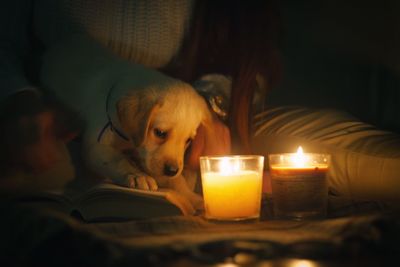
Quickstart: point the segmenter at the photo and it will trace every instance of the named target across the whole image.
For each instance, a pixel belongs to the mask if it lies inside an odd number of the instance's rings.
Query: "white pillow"
[[[305,152],[327,153],[331,155],[331,163],[328,175],[328,179],[331,193],[348,199],[354,203],[361,201],[377,201],[386,205],[400,207],[400,135],[380,130],[370,125],[361,122],[347,113],[328,109],[319,110],[292,106],[271,108],[255,116],[254,121],[254,137],[251,142],[255,153],[264,155],[268,166],[267,154],[287,152],[291,153],[296,151],[298,146],[302,146]]]

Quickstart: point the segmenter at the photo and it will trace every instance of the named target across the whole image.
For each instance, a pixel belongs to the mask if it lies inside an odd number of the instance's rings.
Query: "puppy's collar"
[[[111,87],[107,95],[106,102],[106,108],[105,106],[107,118],[108,121],[99,133],[97,140],[99,143],[105,131],[106,131],[109,127],[111,131],[115,132],[118,136],[126,141],[130,141],[129,137],[126,135],[114,125],[111,119],[111,118],[109,110],[109,101],[111,94],[112,91],[115,87],[115,85]]]
[[[126,141],[130,141],[130,139],[123,133],[117,128],[113,125],[111,120],[110,117],[108,121],[105,125],[100,132],[98,136],[97,141],[100,142],[103,135],[107,128],[111,128],[109,129],[114,132],[120,137]]]

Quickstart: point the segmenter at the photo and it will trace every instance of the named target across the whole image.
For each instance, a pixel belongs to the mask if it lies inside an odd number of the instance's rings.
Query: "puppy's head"
[[[158,89],[144,90],[125,97],[120,100],[117,105],[118,114],[122,128],[131,138],[138,153],[138,162],[146,173],[156,179],[160,186],[165,185],[170,178],[180,175],[184,166],[184,155],[186,150],[195,136],[197,129],[201,123],[207,123],[210,119],[210,114],[206,103],[203,98],[188,85],[183,83],[180,83],[163,90]]]

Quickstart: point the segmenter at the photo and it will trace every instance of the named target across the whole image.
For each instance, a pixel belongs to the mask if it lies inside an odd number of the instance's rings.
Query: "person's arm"
[[[46,53],[43,59],[43,67],[41,71],[41,77],[43,82],[47,88],[58,88],[56,92],[67,93],[62,97],[72,104],[76,104],[76,108],[83,106],[89,108],[95,102],[84,104],[77,102],[86,100],[76,98],[83,91],[92,92],[93,97],[101,97],[101,94],[106,94],[111,86],[126,87],[138,85],[146,86],[140,82],[141,78],[144,82],[149,79],[142,77],[147,74],[144,69],[137,64],[120,59],[108,49],[87,36],[79,35],[75,35],[53,47]],[[187,159],[192,168],[198,168],[198,157],[201,155],[230,154],[230,134],[227,126],[215,116],[213,122],[206,127],[202,126],[198,129],[198,133],[193,143]],[[161,85],[165,82],[166,76],[162,74],[156,75],[152,72],[153,78],[151,79]],[[106,121],[105,114],[98,114],[99,119]]]
[[[192,142],[190,150],[187,155],[186,160],[189,168],[197,170],[199,167],[199,156],[216,155],[227,155],[231,154],[231,141],[230,132],[227,126],[221,121],[217,118],[214,118],[212,124],[206,127],[202,125],[198,128],[196,136]]]

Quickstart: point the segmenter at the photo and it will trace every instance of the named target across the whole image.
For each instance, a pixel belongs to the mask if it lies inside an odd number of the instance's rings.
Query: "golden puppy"
[[[196,130],[201,123],[205,123],[211,118],[207,105],[202,97],[187,84],[180,82],[174,82],[173,84],[161,87],[138,90],[133,90],[114,101],[111,97],[108,104],[116,106],[115,113],[117,120],[110,120],[110,124],[101,132],[98,138],[98,145],[94,146],[92,141],[86,152],[90,160],[92,169],[100,173],[105,174],[116,183],[125,186],[148,190],[155,190],[159,187],[172,188],[187,198],[196,209],[202,205],[202,199],[193,192],[194,180],[187,181],[182,174],[184,167],[184,154],[196,134]],[[194,179],[189,175],[188,179]]]
[[[49,49],[44,56],[41,71],[41,79],[43,86],[74,111],[78,112],[84,121],[83,138],[83,158],[88,168],[100,176],[120,185],[148,190],[155,190],[159,187],[171,187],[191,201],[191,206],[196,207],[202,203],[201,198],[192,192],[194,181],[187,181],[183,175],[185,151],[200,124],[208,124],[212,115],[209,111],[206,101],[188,84],[167,76],[153,69],[120,59],[90,38],[79,35]]]

